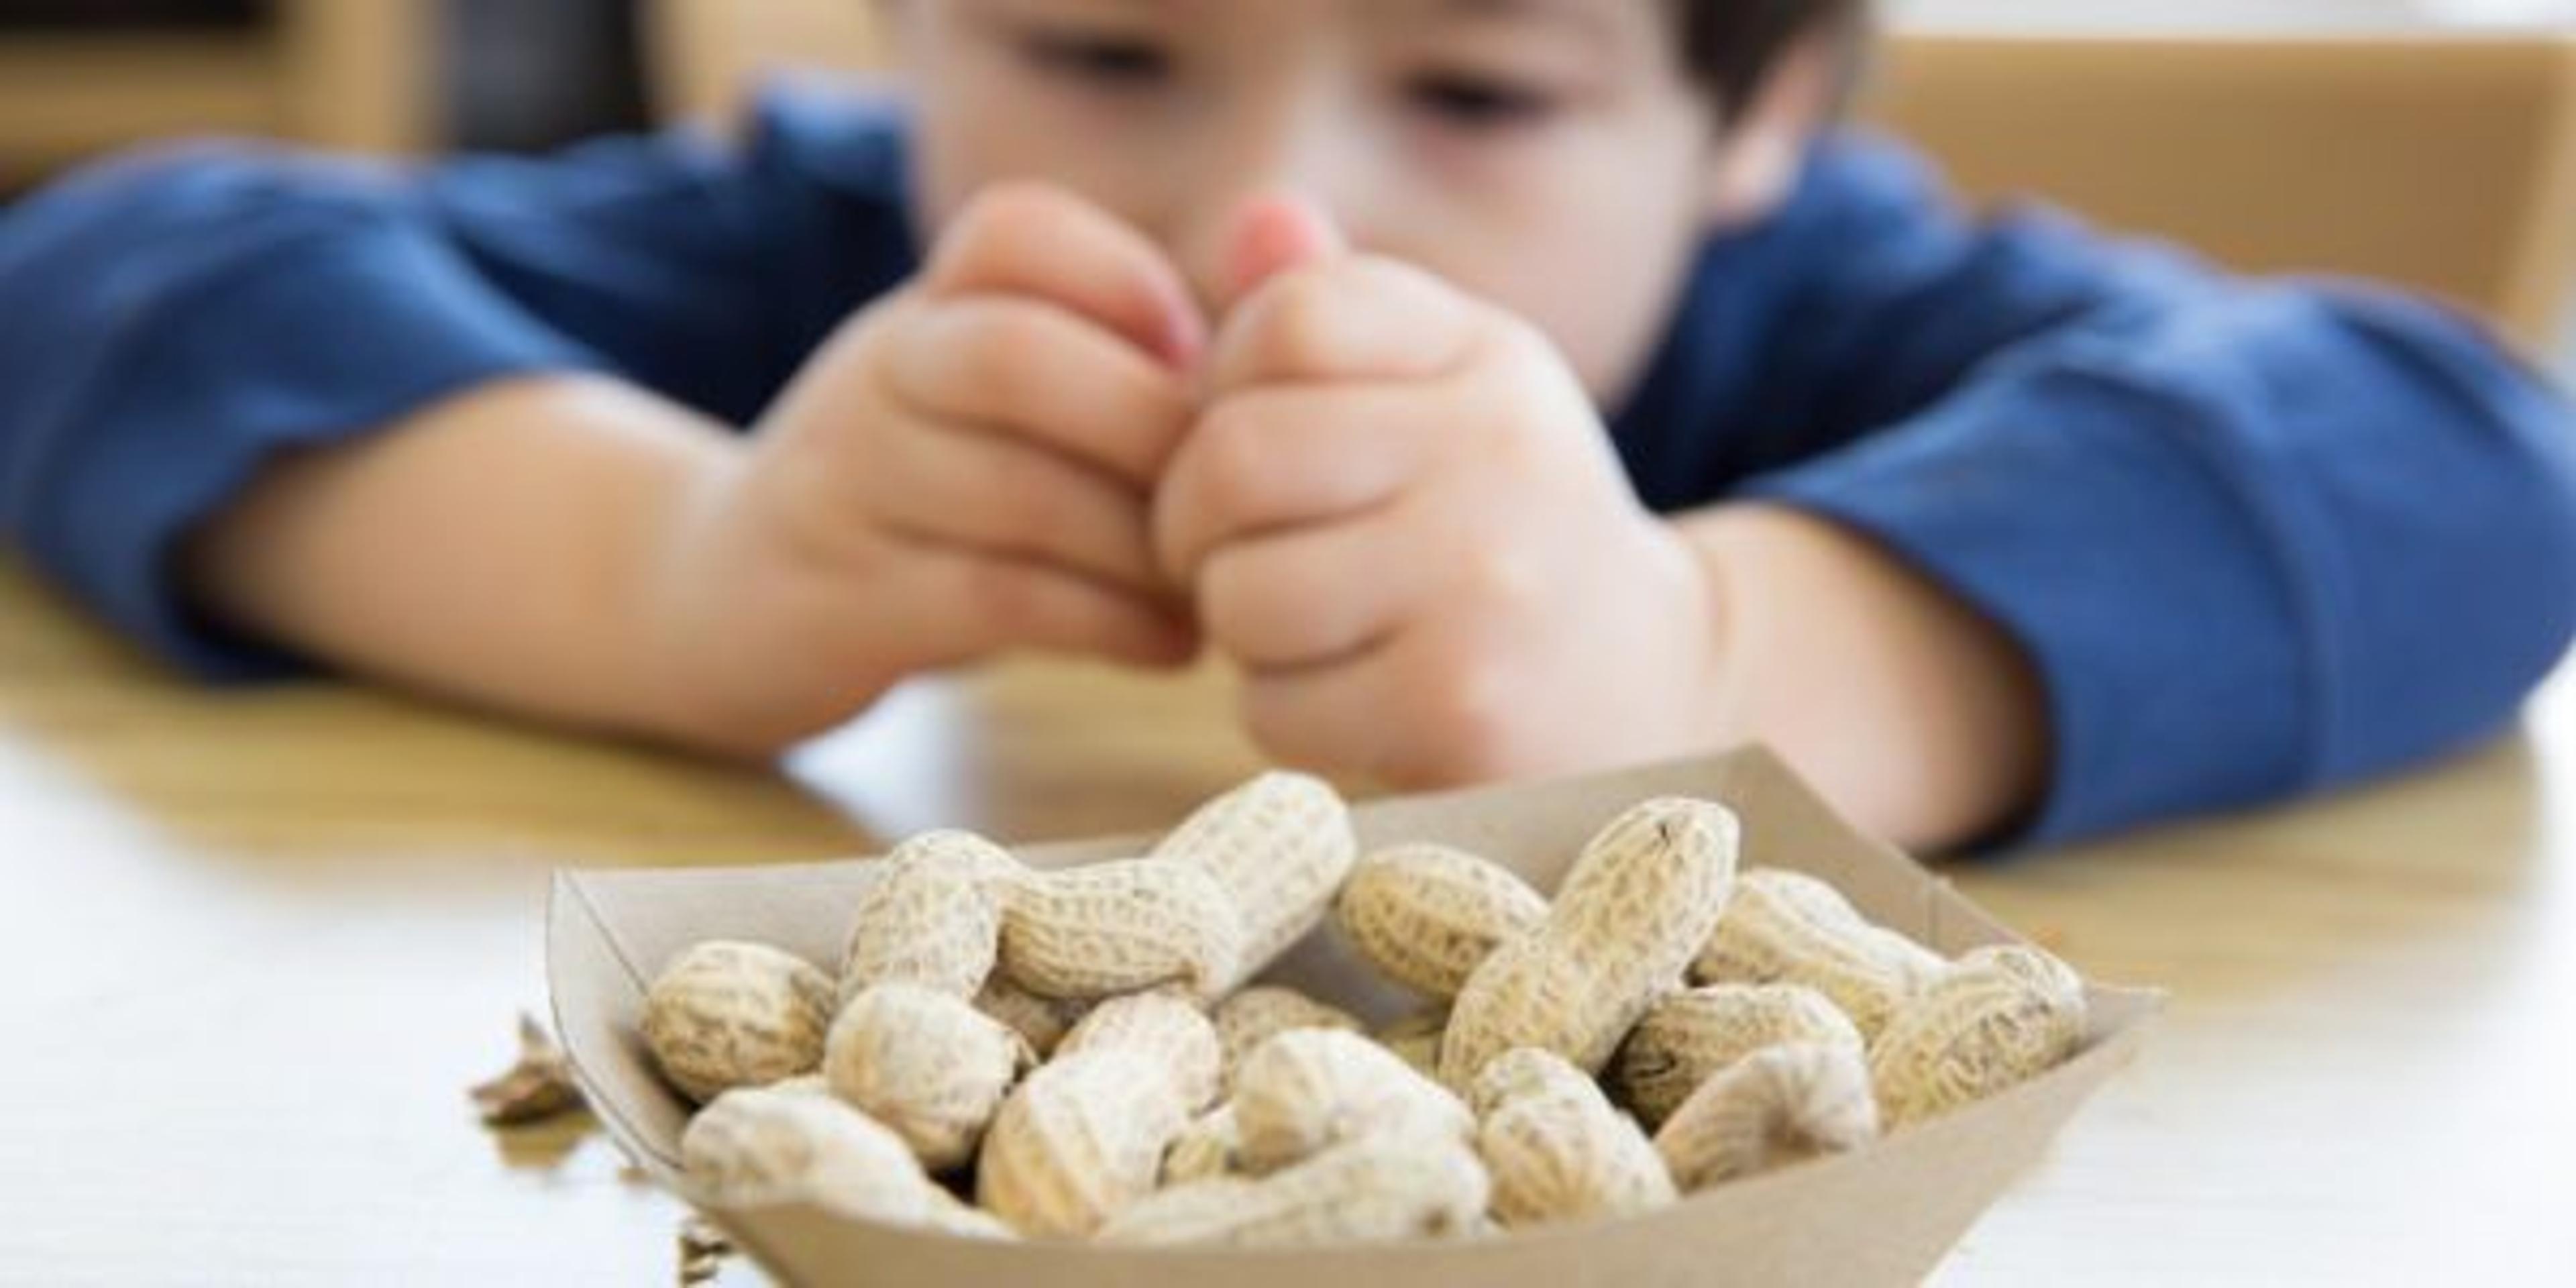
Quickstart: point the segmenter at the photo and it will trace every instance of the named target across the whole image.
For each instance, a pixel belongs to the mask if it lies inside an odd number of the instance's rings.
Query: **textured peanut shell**
[[[832,977],[804,960],[763,944],[710,940],[683,950],[657,977],[647,992],[640,1032],[662,1073],[689,1098],[702,1103],[731,1088],[761,1085],[813,1071],[819,1066],[835,999]]]
[[[1104,1220],[1155,1189],[1165,1152],[1190,1121],[1164,1064],[1147,1053],[1111,1048],[1058,1057],[1024,1079],[1002,1108],[985,1137],[977,1166],[978,1203],[1027,1236],[1088,1237]]]
[[[1378,1028],[1370,1036],[1425,1076],[1437,1078],[1439,1050],[1449,1016],[1448,1007],[1432,1007],[1411,1012]]]
[[[1543,932],[1504,944],[1481,965],[1442,1034],[1437,1059],[1437,1077],[1452,1088],[1465,1088],[1490,1059],[1517,1046],[1549,1049],[1587,1068],[1603,1065],[1634,1018],[1649,1003],[1651,994],[1641,995],[1636,972],[1620,968],[1599,956],[1578,954]]]
[[[1266,1177],[1219,1176],[1167,1189],[1127,1209],[1101,1229],[1104,1243],[1159,1245],[1204,1243],[1251,1247],[1323,1246],[1424,1238],[1464,1237],[1480,1227],[1491,1186],[1476,1156],[1453,1136],[1395,1132],[1358,1137]]]
[[[1912,993],[1942,969],[1942,958],[1903,936],[1867,922],[1829,885],[1805,874],[1777,869],[1755,869],[1741,874],[1725,913],[1692,963],[1692,979],[1705,983],[1796,983],[1818,990],[1844,1009],[1866,1040],[1874,1040],[1891,1015]]]
[[[1557,1052],[1588,1074],[1598,1074],[1627,1032],[1656,997],[1673,989],[1728,903],[1740,832],[1733,812],[1713,802],[1668,797],[1648,800],[1617,816],[1585,845],[1538,932],[1503,944],[1479,966],[1455,1001],[1440,1053],[1440,1077],[1453,1088],[1466,1088],[1486,1061],[1514,1047],[1535,1046]]]
[[[1310,775],[1285,771],[1265,772],[1202,805],[1154,847],[1152,857],[1188,862],[1205,870],[1226,890],[1241,919],[1242,943],[1233,967],[1207,990],[1212,995],[1225,993],[1269,964],[1320,923],[1353,863],[1357,844],[1347,806],[1332,786]]]
[[[1653,1139],[1675,1183],[1686,1193],[1818,1154],[1856,1149],[1877,1137],[1880,1122],[1864,1060],[1858,1049],[1839,1041],[1785,1043],[1761,1047],[1702,1083],[1663,1124]]]
[[[1179,981],[1206,997],[1231,978],[1242,953],[1242,930],[1231,897],[1212,875],[1195,864],[1168,859],[1137,859],[1025,874],[1010,886],[1000,944],[1000,969],[1019,987],[1038,996],[1062,999],[1097,999]]]
[[[1642,1212],[1674,1202],[1677,1192],[1661,1158],[1635,1119],[1611,1105],[1596,1082],[1554,1053],[1519,1047],[1489,1062],[1478,1078],[1472,1095],[1480,1116],[1476,1147],[1493,1181],[1492,1213],[1506,1226],[1517,1227]]]
[[[737,1089],[719,1096],[691,1119],[680,1140],[684,1171],[713,1203],[747,1207],[803,1200],[837,1213],[896,1224],[917,1225],[973,1237],[1009,1237],[1001,1222],[965,1207],[954,1196],[928,1179],[901,1138],[854,1107],[826,1095],[775,1087]]]
[[[2084,985],[2080,975],[2062,960],[2036,946],[2021,944],[1992,944],[1971,949],[1944,967],[1943,971],[1995,969],[2018,977],[2062,1006],[2081,1007],[2084,1001]]]
[[[1657,976],[1678,977],[1703,943],[1730,896],[1740,841],[1740,822],[1732,811],[1715,801],[1663,796],[1643,801],[1617,815],[1587,842],[1556,892],[1545,925],[1604,951],[1649,959]]]
[[[920,1223],[925,1228],[958,1237],[1006,1241],[1018,1239],[1018,1233],[998,1217],[966,1203],[944,1188],[936,1188],[928,1211]]]
[[[1192,1121],[1167,1149],[1161,1172],[1161,1185],[1168,1187],[1225,1175],[1236,1170],[1236,1153],[1239,1146],[1239,1135],[1231,1105],[1211,1109]]]
[[[1585,1088],[1598,1089],[1596,1083],[1554,1052],[1534,1047],[1514,1048],[1487,1062],[1469,1087],[1465,1100],[1471,1112],[1481,1120],[1509,1102],[1549,1095],[1573,1095]]]
[[[1823,994],[1799,984],[1710,984],[1659,998],[1621,1044],[1606,1077],[1623,1103],[1650,1127],[1660,1124],[1702,1081],[1760,1047],[1786,1041],[1840,1042],[1861,1051],[1864,1041],[1848,1016]]]
[[[1221,1090],[1222,1050],[1215,1026],[1180,989],[1168,988],[1106,999],[1096,1005],[1072,1029],[1058,1046],[1058,1055],[1068,1057],[1086,1050],[1113,1048],[1141,1052],[1165,1064],[1188,1112],[1197,1113],[1215,1102]]]
[[[1386,978],[1443,1003],[1455,997],[1473,971],[1501,942],[1533,932],[1547,915],[1548,901],[1513,872],[1478,855],[1428,842],[1404,844],[1373,852],[1359,860],[1334,903],[1337,923],[1351,945]]]
[[[1342,1141],[1387,1130],[1467,1139],[1474,1119],[1457,1097],[1366,1037],[1337,1029],[1298,1029],[1278,1034],[1254,1050],[1239,1068],[1231,1102],[1239,1135],[1238,1161],[1245,1170],[1262,1174],[1294,1163]]]
[[[966,1163],[1018,1075],[1035,1061],[1017,1033],[953,995],[923,986],[896,982],[873,985],[853,999],[833,1023],[827,1038],[824,1072],[833,1092],[897,1133],[930,1171],[943,1171]]]
[[[1021,867],[1003,849],[971,833],[939,830],[910,838],[881,860],[880,876],[861,897],[846,944],[840,978],[840,995],[845,1001],[876,982],[908,982],[962,997],[974,997],[992,972],[997,956],[1005,894]]]
[[[1039,1059],[1048,1058],[1093,1002],[1042,997],[1028,992],[996,971],[973,1000],[977,1009],[1015,1030]]]
[[[1870,1075],[1891,1128],[1937,1115],[2044,1072],[2070,1055],[2084,1033],[2086,1010],[2081,981],[2069,967],[2036,949],[2015,945],[1971,950],[1922,989],[1896,1013],[1869,1052]]]
[[[1301,1028],[1332,1028],[1358,1032],[1363,1026],[1356,1017],[1342,1009],[1314,999],[1294,989],[1281,986],[1264,985],[1243,989],[1219,1003],[1212,1017],[1223,1055],[1225,1083],[1230,1087],[1234,1071],[1249,1052],[1278,1033]]]

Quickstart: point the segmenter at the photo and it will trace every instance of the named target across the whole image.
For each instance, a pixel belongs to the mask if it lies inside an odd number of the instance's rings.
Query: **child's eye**
[[[1027,35],[1020,41],[1023,56],[1040,70],[1103,87],[1116,89],[1147,88],[1159,83],[1170,73],[1170,56],[1151,41],[1121,36],[1066,32],[1040,32]]]
[[[1547,94],[1494,79],[1453,75],[1437,75],[1418,78],[1407,87],[1407,96],[1417,106],[1449,124],[1473,130],[1499,130],[1541,123],[1556,111],[1557,103]]]

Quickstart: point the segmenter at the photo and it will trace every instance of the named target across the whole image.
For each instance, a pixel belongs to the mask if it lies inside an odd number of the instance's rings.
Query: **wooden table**
[[[0,1060],[0,1283],[657,1283],[671,1280],[677,1204],[623,1176],[621,1158],[582,1118],[505,1134],[478,1125],[463,1088],[508,1062],[514,1014],[541,1007],[540,902],[549,865],[750,861],[833,855],[928,825],[963,824],[1018,838],[1156,826],[1257,763],[1225,721],[1223,680],[1145,681],[1057,665],[905,690],[869,722],[810,748],[780,778],[502,727],[375,693],[322,686],[219,696],[176,684],[105,640],[13,569],[0,567],[0,963],[9,1051]],[[2576,1282],[2576,832],[2576,699],[2563,684],[2536,703],[2530,732],[2418,779],[2312,808],[1957,871],[1970,893],[2098,976],[2170,986],[2176,1001],[2143,1062],[2114,1084],[1955,1252],[1940,1283]]]

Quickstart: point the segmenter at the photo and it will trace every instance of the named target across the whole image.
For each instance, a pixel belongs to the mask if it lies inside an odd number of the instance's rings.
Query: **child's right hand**
[[[683,507],[659,565],[652,624],[689,738],[702,744],[762,753],[846,719],[907,675],[1021,647],[1092,654],[1145,666],[1185,662],[1198,645],[1179,593],[1159,568],[1149,535],[1150,491],[1193,415],[1186,374],[1207,333],[1181,277],[1149,240],[1112,217],[1054,189],[1014,184],[989,190],[958,213],[916,281],[856,314],[813,358],[757,426],[750,450]]]

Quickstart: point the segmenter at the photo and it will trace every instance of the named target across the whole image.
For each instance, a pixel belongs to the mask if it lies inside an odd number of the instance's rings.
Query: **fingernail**
[[[1228,265],[1231,282],[1238,297],[1276,274],[1309,262],[1338,255],[1346,249],[1343,235],[1328,213],[1315,202],[1299,194],[1283,192],[1263,196],[1246,203],[1236,218]]]

